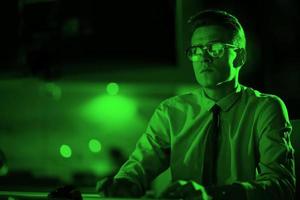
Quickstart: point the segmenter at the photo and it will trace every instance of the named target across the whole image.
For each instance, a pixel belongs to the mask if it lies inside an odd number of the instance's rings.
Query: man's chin
[[[214,89],[218,87],[218,84],[213,82],[207,83],[208,82],[204,83],[198,82],[199,83],[201,87],[209,89]]]
[[[202,88],[210,89],[214,89],[225,88],[223,87],[234,85],[230,83],[233,83],[231,82],[227,81],[219,82],[221,81],[216,82],[218,81],[212,82],[214,81],[208,82],[204,82],[206,83],[200,82],[198,80],[198,82]]]

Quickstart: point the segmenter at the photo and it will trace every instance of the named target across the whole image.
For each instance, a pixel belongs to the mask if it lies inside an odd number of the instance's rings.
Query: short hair
[[[203,26],[213,25],[217,25],[225,28],[226,29],[231,31],[233,38],[233,43],[240,48],[245,48],[246,46],[246,39],[243,27],[242,26],[237,18],[231,14],[227,12],[220,10],[214,10],[211,9],[207,10],[201,11],[190,17],[189,21],[188,22],[192,27],[191,34],[193,34],[196,29]]]

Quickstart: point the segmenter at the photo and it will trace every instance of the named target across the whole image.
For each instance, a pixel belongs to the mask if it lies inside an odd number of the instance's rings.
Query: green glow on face
[[[196,62],[200,60],[200,56],[196,55],[195,55],[193,56],[192,57],[192,62]]]
[[[101,150],[101,144],[98,140],[94,139],[91,139],[89,142],[89,148],[91,152],[96,153],[100,152]]]
[[[81,108],[82,116],[90,122],[94,122],[98,124],[107,125],[114,127],[126,123],[135,117],[136,111],[136,105],[134,101],[128,98],[121,96],[115,96],[103,95],[105,96],[96,97],[86,104]]]
[[[119,85],[116,83],[112,82],[108,84],[106,88],[108,94],[112,95],[116,95],[119,91]]]
[[[60,149],[60,153],[62,157],[66,158],[70,158],[72,154],[72,150],[71,150],[70,146],[64,144],[62,145],[61,145]]]

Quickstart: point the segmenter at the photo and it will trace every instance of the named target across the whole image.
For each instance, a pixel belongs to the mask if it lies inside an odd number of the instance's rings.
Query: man
[[[293,150],[289,139],[292,128],[290,124],[286,108],[282,100],[274,95],[264,94],[239,83],[239,72],[246,60],[246,41],[243,28],[235,17],[223,11],[213,10],[205,10],[192,17],[189,21],[192,26],[191,46],[187,50],[187,56],[191,60],[197,81],[201,87],[197,90],[187,94],[173,97],[162,102],[155,111],[150,121],[147,129],[138,142],[135,150],[113,179],[100,182],[97,188],[107,196],[130,196],[137,197],[142,196],[154,178],[170,166],[172,183],[160,196],[164,198],[231,199],[293,199],[295,188],[295,179]]]

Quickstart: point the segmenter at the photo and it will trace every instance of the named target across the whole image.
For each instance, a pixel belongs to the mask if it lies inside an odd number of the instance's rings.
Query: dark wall
[[[162,1],[158,0],[146,1],[133,0],[129,1],[109,1],[87,0],[73,1],[69,0],[39,1],[31,1],[13,0],[10,5],[6,5],[1,8],[7,11],[4,17],[7,22],[2,28],[5,35],[2,40],[11,42],[1,48],[10,56],[4,55],[0,62],[4,72],[9,72],[28,75],[29,74],[47,79],[51,79],[71,74],[75,71],[79,73],[100,73],[104,70],[123,68],[124,63],[129,63],[127,67],[136,68],[145,63],[161,64],[176,67],[175,28],[175,2],[170,0]],[[22,66],[23,70],[16,69],[12,66]]]

